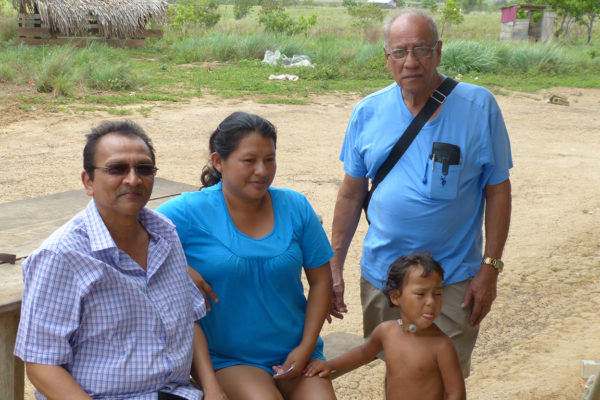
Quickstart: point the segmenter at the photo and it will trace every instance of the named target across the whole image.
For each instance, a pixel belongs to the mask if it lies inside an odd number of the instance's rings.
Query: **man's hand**
[[[368,178],[364,177],[360,178],[354,178],[346,173],[339,190],[334,210],[334,214],[332,226],[332,247],[335,253],[330,262],[332,274],[332,299],[328,316],[326,321],[331,322],[332,317],[343,319],[342,313],[347,313],[347,307],[344,301],[344,296],[345,286],[343,276],[343,269],[347,253],[361,216],[362,207],[368,188]]]
[[[333,281],[332,292],[332,297],[329,310],[329,315],[326,317],[329,324],[332,322],[332,317],[343,319],[344,317],[342,313],[347,313],[347,307],[344,301],[345,284],[343,278],[338,278],[336,281],[335,277]]]
[[[204,297],[207,311],[210,311],[211,309],[209,298],[213,300],[217,304],[219,301],[217,296],[212,289],[212,287],[203,279],[202,275],[188,265],[188,272],[192,280]]]
[[[461,307],[465,310],[473,301],[473,307],[469,322],[474,326],[479,325],[491,309],[492,304],[496,297],[498,272],[494,267],[486,264],[481,264],[480,268],[477,274],[472,280],[468,287]]]

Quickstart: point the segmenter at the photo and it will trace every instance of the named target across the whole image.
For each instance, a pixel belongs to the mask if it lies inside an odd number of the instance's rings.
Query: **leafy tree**
[[[169,10],[169,15],[173,28],[185,31],[191,26],[202,26],[209,29],[216,25],[220,19],[221,16],[218,11],[218,5],[215,0],[179,0],[177,4],[170,7]]]
[[[284,11],[285,9],[283,2],[284,1],[278,0],[262,0],[260,1],[261,9],[260,14],[268,14],[274,11]]]
[[[362,4],[354,6],[348,6],[347,9],[348,14],[354,19],[354,25],[364,30],[369,27],[382,22],[384,17],[384,12],[378,4]]]
[[[239,20],[240,19],[244,18],[248,13],[251,8],[257,3],[256,0],[234,0],[234,5],[233,10],[235,19]]]
[[[568,37],[568,25],[570,21],[574,21],[586,27],[588,35],[587,43],[590,43],[592,39],[592,34],[595,21],[600,15],[600,0],[548,0],[547,2],[563,19],[559,33],[560,34],[566,22],[567,24],[567,28],[566,33]]]
[[[477,6],[477,1],[479,0],[463,0],[462,3],[462,7],[465,13],[468,13],[474,10]]]
[[[308,30],[317,23],[317,15],[313,14],[307,19],[302,16],[296,21],[293,20],[288,13],[283,10],[276,10],[266,13],[261,13],[259,19],[259,23],[265,26],[265,31],[270,32],[284,33],[290,35],[294,35],[301,34],[308,35]]]
[[[437,1],[435,0],[421,0],[421,7],[429,10],[433,13],[437,11]]]
[[[464,18],[461,11],[459,3],[456,2],[456,0],[446,0],[444,9],[442,11],[442,27],[440,37],[443,37],[444,32],[446,24],[450,25],[451,24],[455,24],[457,25],[463,22]]]

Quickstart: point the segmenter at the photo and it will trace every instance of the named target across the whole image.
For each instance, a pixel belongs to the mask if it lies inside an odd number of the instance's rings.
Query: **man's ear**
[[[86,193],[89,196],[93,196],[94,194],[93,186],[93,182],[88,173],[84,170],[81,174],[82,183],[83,183]]]
[[[391,61],[390,56],[387,51],[385,47],[384,46],[383,50],[386,62],[386,69],[391,72],[392,72],[391,64],[392,60]]]
[[[438,41],[438,46],[435,50],[435,51],[437,54],[437,61],[436,66],[439,67],[440,63],[441,65],[442,53],[442,48],[443,44],[441,40]]]
[[[223,165],[223,161],[219,154],[217,152],[213,152],[210,156],[210,159],[213,166],[218,172],[222,174]]]

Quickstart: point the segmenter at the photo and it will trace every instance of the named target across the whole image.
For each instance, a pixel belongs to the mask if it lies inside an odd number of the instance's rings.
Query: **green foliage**
[[[362,4],[354,6],[348,6],[347,9],[348,14],[353,17],[354,21],[354,25],[364,30],[365,29],[374,25],[380,24],[383,20],[384,16],[384,13],[380,6],[376,4]]]
[[[540,74],[549,75],[566,74],[575,72],[579,66],[585,65],[587,69],[594,69],[593,63],[586,65],[588,60],[577,60],[566,54],[559,45],[551,43],[538,44],[526,42],[522,43],[506,42],[496,44],[467,41],[456,41],[444,45],[441,65],[441,69],[449,74],[466,74],[472,72],[506,74],[516,73],[525,74]]]
[[[460,5],[456,0],[446,0],[444,9],[442,11],[442,27],[440,37],[443,37],[446,25],[456,24],[457,25],[464,21],[464,17],[461,12]]]
[[[7,41],[11,39],[16,37],[17,31],[17,13],[10,2],[6,0],[0,0],[0,41]]]
[[[198,26],[209,29],[218,23],[221,17],[218,8],[219,6],[215,0],[179,0],[177,4],[170,6],[168,10],[169,19],[173,28],[185,32],[191,27]]]
[[[544,3],[549,5],[556,10],[560,16],[574,19],[578,23],[586,27],[587,29],[587,43],[590,43],[592,39],[594,23],[600,15],[600,1],[596,0],[548,0]],[[568,30],[562,30],[561,27],[558,34],[568,34]]]
[[[7,41],[16,37],[17,33],[17,26],[16,17],[12,17],[8,16],[0,15],[0,41]]]
[[[234,18],[237,20],[241,19],[247,16],[248,13],[251,8],[256,5],[257,1],[255,0],[234,0],[234,9],[233,7]]]
[[[11,82],[15,80],[17,74],[15,69],[11,65],[3,63],[0,63],[0,82]]]
[[[34,82],[37,90],[42,93],[53,93],[55,97],[62,96],[68,96],[73,93],[74,87],[76,83],[78,72],[72,62],[75,49],[69,46],[52,48],[47,55],[44,55],[40,61],[39,69],[36,72]]]
[[[453,74],[465,74],[469,72],[491,72],[497,65],[497,61],[494,46],[477,42],[459,41],[446,44],[443,48],[441,68],[448,73]]]
[[[436,0],[421,0],[421,4],[420,2],[421,7],[429,10],[433,13],[436,12],[438,7],[437,2]]]
[[[359,4],[354,0],[342,0],[342,6],[345,7],[357,6]]]
[[[207,32],[201,31],[194,35],[180,36],[180,32],[166,32],[165,38],[154,41],[152,46],[144,49],[120,49],[97,45],[82,49],[61,50],[67,54],[59,55],[61,47],[16,46],[12,41],[0,43],[0,81],[39,87],[50,94],[25,95],[24,109],[53,107],[75,101],[90,104],[90,108],[111,107],[120,108],[127,105],[148,102],[170,102],[207,93],[228,97],[248,95],[258,98],[266,97],[278,102],[292,102],[314,93],[337,90],[348,91],[364,95],[389,84],[392,78],[386,68],[381,43],[369,42],[352,24],[354,18],[340,8],[321,7],[312,10],[320,15],[309,36],[265,32],[257,27],[260,14],[252,11],[244,20],[234,20],[234,4],[222,6],[223,17],[217,26]],[[552,44],[498,42],[500,26],[497,13],[469,13],[463,22],[445,34],[440,70],[448,75],[463,73],[463,80],[498,88],[533,90],[555,86],[600,87],[600,44]],[[271,66],[261,62],[266,50],[279,50],[287,56],[303,54],[309,57],[315,68]],[[268,75],[284,73],[297,75],[301,78],[296,82],[268,81]],[[294,23],[306,11],[306,7],[289,7],[284,10]],[[136,108],[125,108],[138,114]]]
[[[259,23],[263,25],[266,32],[270,32],[281,33],[289,35],[297,35],[301,34],[307,36],[310,28],[316,24],[318,18],[316,14],[313,14],[307,19],[302,16],[299,17],[297,21],[294,21],[286,11],[272,11],[265,14],[260,14]]]
[[[261,9],[260,13],[261,15],[265,14],[269,14],[273,12],[284,11],[285,11],[285,8],[282,0],[260,0]]]
[[[16,16],[17,13],[13,6],[9,0],[0,0],[0,16]]]

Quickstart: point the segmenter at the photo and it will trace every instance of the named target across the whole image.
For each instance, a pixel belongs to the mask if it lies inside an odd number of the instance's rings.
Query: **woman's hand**
[[[297,347],[289,353],[283,365],[273,366],[272,368],[275,373],[274,379],[288,379],[297,377],[302,375],[304,369],[311,355],[312,349],[304,349],[302,345]]]
[[[217,296],[212,289],[212,287],[203,279],[202,275],[188,265],[188,272],[193,282],[205,298],[206,310],[210,312],[211,308],[209,300],[209,297],[216,303],[220,302],[219,301]]]

